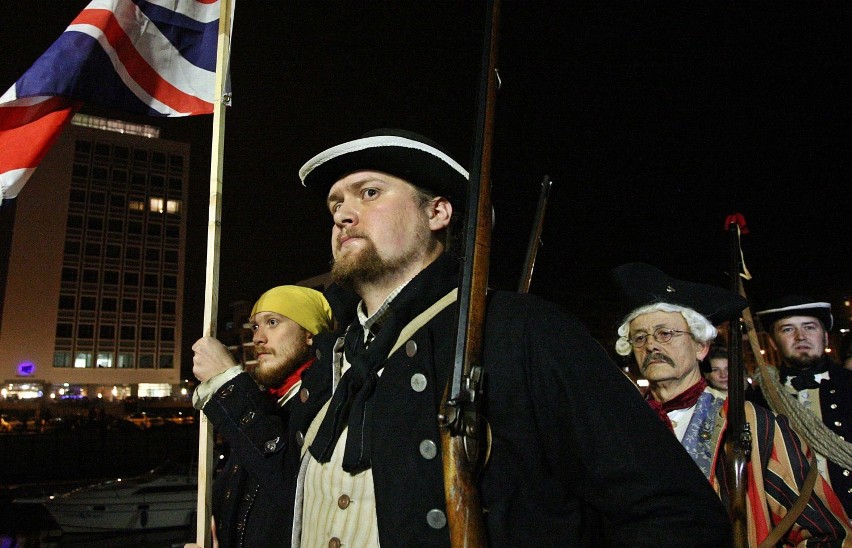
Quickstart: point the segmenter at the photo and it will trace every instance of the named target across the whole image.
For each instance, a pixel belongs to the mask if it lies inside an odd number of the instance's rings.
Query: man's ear
[[[696,344],[700,347],[696,351],[696,356],[699,362],[705,358],[708,353],[711,346],[709,342],[699,343],[696,340]]]
[[[305,330],[306,335],[306,339],[305,339],[308,346],[312,346],[313,342],[314,335],[309,331]]]
[[[427,206],[428,208],[427,212],[430,230],[436,232],[444,229],[449,225],[452,217],[453,209],[452,204],[444,197],[438,196],[429,202]]]

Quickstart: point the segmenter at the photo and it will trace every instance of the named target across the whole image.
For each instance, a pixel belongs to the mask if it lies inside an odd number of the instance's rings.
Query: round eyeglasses
[[[666,328],[659,328],[651,334],[641,332],[628,339],[629,344],[634,348],[641,348],[647,344],[649,338],[653,337],[658,343],[665,344],[671,341],[674,336],[687,335],[693,336],[691,332]]]

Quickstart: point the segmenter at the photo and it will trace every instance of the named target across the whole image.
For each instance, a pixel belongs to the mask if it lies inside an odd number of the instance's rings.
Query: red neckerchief
[[[300,381],[302,373],[316,361],[316,357],[313,357],[299,367],[285,380],[283,384],[276,388],[269,388],[267,389],[269,393],[277,398],[280,398],[287,394],[290,389],[296,382]]]
[[[664,403],[661,403],[654,399],[650,392],[646,396],[646,400],[651,408],[657,413],[659,417],[668,427],[671,431],[675,431],[671,422],[668,416],[668,412],[675,410],[690,408],[695,405],[698,399],[703,392],[707,385],[706,380],[702,377],[698,382],[685,391],[674,398]]]

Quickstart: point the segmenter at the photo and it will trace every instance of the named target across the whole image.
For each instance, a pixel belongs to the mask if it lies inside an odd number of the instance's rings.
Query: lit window
[[[92,368],[92,352],[78,352],[75,357],[74,366],[76,368]]]
[[[113,352],[99,352],[97,360],[97,368],[113,368]]]
[[[139,200],[129,200],[128,203],[128,209],[132,211],[144,211],[145,207],[144,202],[143,202]]]
[[[175,214],[180,213],[181,205],[181,201],[177,200],[168,200],[166,209],[167,213],[171,214]]]
[[[164,198],[150,198],[150,211],[154,212],[163,213],[164,211]]]

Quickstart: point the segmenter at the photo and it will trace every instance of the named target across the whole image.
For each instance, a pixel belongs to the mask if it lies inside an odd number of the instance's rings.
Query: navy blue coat
[[[534,296],[495,291],[489,298],[485,338],[484,412],[493,434],[492,455],[479,484],[491,546],[599,546],[604,544],[638,546],[730,545],[730,528],[725,510],[699,469],[641,398],[638,392],[576,318],[555,305]],[[449,546],[448,527],[432,528],[426,518],[431,510],[445,511],[437,409],[452,365],[456,307],[451,305],[412,336],[413,345],[405,345],[388,359],[371,401],[372,459],[380,540],[384,546]],[[324,348],[319,362],[302,376],[306,399],[297,399],[292,407],[287,465],[291,479],[297,475],[299,446],[313,417],[331,395],[330,347]],[[416,305],[423,309],[456,285],[456,262],[445,257],[432,264],[402,290],[420,292],[425,297]],[[435,458],[421,452],[422,442],[431,441],[440,448]],[[412,388],[412,376],[418,374],[425,376],[426,390],[418,391]]]

